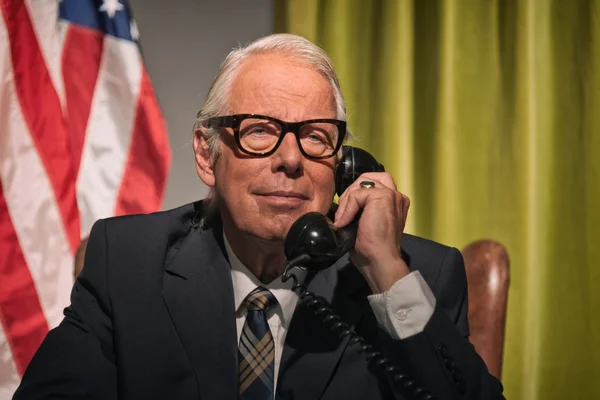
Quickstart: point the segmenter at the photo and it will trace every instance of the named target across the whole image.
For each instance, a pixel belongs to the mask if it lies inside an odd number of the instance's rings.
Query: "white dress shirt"
[[[398,281],[387,292],[368,296],[369,301],[379,325],[395,339],[403,339],[421,332],[429,320],[434,311],[436,299],[430,289],[418,271],[414,271]],[[260,282],[248,268],[237,258],[224,234],[224,241],[231,268],[234,293],[234,301],[236,309],[236,324],[238,345],[245,321],[247,312],[246,307],[242,304],[244,300],[256,287],[261,286],[269,290],[277,300],[277,304],[269,309],[266,316],[269,327],[275,343],[274,368],[274,389],[276,389],[281,358],[286,336],[298,299],[297,294],[291,290],[293,280],[283,283],[280,277],[267,284]],[[297,274],[301,282],[305,279],[306,273],[299,270]]]

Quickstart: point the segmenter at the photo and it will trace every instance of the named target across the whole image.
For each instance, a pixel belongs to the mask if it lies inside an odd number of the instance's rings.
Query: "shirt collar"
[[[291,279],[284,283],[280,276],[268,284],[262,283],[239,259],[233,251],[228,241],[224,232],[223,233],[225,248],[230,262],[234,293],[234,304],[238,313],[244,300],[256,287],[261,286],[269,290],[277,300],[279,307],[275,307],[275,312],[279,313],[285,326],[289,326],[298,298],[297,294],[291,290],[293,283]],[[298,275],[299,282],[303,282],[307,272],[303,270],[294,270],[295,274]]]

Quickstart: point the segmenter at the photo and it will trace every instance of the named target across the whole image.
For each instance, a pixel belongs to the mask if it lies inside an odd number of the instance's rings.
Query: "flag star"
[[[130,22],[130,34],[132,38],[134,41],[138,41],[140,36],[138,28],[136,21],[132,19]]]
[[[124,8],[123,4],[120,3],[119,0],[103,0],[103,4],[99,7],[98,11],[105,11],[111,19],[112,18],[114,17],[117,11],[122,11]]]

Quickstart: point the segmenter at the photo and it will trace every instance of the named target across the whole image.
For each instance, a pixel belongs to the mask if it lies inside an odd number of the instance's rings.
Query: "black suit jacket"
[[[234,300],[230,269],[222,241],[222,227],[216,218],[200,230],[197,224],[203,203],[199,202],[173,210],[150,215],[121,217],[98,221],[92,229],[82,272],[75,284],[63,322],[49,333],[32,360],[15,395],[16,400],[53,399],[236,399],[238,395],[238,366]],[[309,289],[332,303],[333,309],[371,343],[416,381],[441,399],[484,399],[500,397],[501,384],[489,375],[484,364],[468,341],[466,278],[462,258],[457,250],[406,234],[403,238],[403,250],[410,269],[419,270],[436,295],[437,303],[433,316],[423,332],[404,340],[394,340],[378,326],[367,299],[369,288],[357,269],[344,258],[330,268],[311,275],[307,280]],[[331,335],[300,300],[297,306],[286,339],[277,386],[276,399],[411,399],[410,393],[393,391],[388,380],[369,367],[364,355],[346,339],[340,341]]]

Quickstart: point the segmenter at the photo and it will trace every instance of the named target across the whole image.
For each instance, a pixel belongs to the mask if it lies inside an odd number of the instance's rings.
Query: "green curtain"
[[[492,238],[506,245],[511,259],[511,281],[503,376],[507,399],[600,399],[600,159],[600,1],[558,0],[361,0],[290,0],[276,1],[275,30],[300,34],[325,48],[335,64],[347,102],[349,126],[361,145],[376,155],[396,179],[399,189],[412,198],[407,231],[460,248],[477,239]]]

